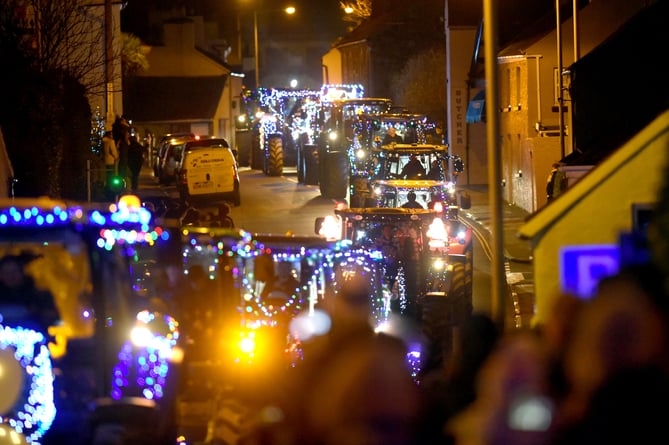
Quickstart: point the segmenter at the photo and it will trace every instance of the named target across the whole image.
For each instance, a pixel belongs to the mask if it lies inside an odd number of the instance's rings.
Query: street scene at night
[[[657,49],[669,47],[669,2],[657,0],[379,0],[5,0],[0,9],[0,223],[0,445],[549,445],[669,443],[665,422],[669,383],[669,75]]]

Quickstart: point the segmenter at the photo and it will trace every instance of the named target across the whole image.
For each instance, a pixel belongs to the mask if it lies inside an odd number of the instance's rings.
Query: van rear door
[[[184,161],[188,164],[183,166],[186,170],[188,194],[192,196],[197,195],[223,193],[229,193],[234,190],[235,170],[235,162],[229,149],[221,148],[200,148],[190,152],[188,156]]]

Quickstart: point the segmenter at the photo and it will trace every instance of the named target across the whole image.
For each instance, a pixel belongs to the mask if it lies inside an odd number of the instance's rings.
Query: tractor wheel
[[[261,146],[260,142],[260,138],[258,133],[255,129],[252,133],[251,154],[251,168],[255,170],[264,170],[264,147]]]
[[[345,152],[335,152],[331,153],[328,153],[325,160],[326,180],[327,186],[324,194],[321,188],[321,193],[325,198],[340,199],[345,199],[347,194],[347,187],[349,171],[348,160]]]
[[[429,343],[428,361],[425,365],[425,369],[432,369],[448,360],[452,352],[453,334],[453,328],[463,322],[466,313],[471,313],[466,294],[466,276],[464,263],[454,263],[449,282],[445,286],[448,290],[447,295],[425,295],[421,300],[422,330]]]
[[[319,172],[318,155],[317,146],[313,145],[306,145],[303,147],[304,163],[304,183],[307,185],[319,185]]]
[[[253,147],[252,140],[253,135],[251,131],[247,130],[237,130],[236,135],[237,157],[239,166],[245,167],[250,165],[250,161]]]
[[[266,172],[268,176],[283,176],[283,145],[281,137],[272,137],[269,141],[268,157],[267,162],[267,170]]]
[[[329,153],[323,148],[319,146],[318,153],[318,166],[319,186],[320,192],[323,197],[327,197],[329,188],[328,181],[328,176],[327,165]]]

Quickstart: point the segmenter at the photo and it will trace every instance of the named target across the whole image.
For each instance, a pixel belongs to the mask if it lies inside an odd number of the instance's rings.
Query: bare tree
[[[356,26],[358,25],[370,17],[372,12],[372,0],[348,0],[346,1],[340,1],[340,6],[345,13],[343,20],[354,23]]]
[[[105,84],[104,17],[104,9],[100,4],[89,0],[2,0],[0,7],[0,27],[3,31],[2,39],[7,43],[11,38],[23,42],[23,49],[31,60],[33,67],[43,73],[60,71],[65,72],[84,86],[87,94],[101,89],[100,86]],[[114,58],[120,57],[120,44],[117,53],[111,56]]]
[[[131,76],[141,71],[147,70],[149,66],[146,56],[142,50],[142,41],[137,37],[128,33],[122,33],[122,48],[121,52],[122,60],[122,69],[124,78]]]
[[[409,59],[400,73],[392,79],[392,90],[397,92],[392,102],[408,107],[413,112],[425,114],[433,121],[443,125],[446,117],[446,75],[445,52],[444,48],[433,48],[420,53]]]
[[[87,0],[31,0],[36,17],[38,41],[37,62],[40,71],[63,70],[76,79],[84,86],[87,92],[95,91],[105,83],[104,20],[103,9]]]

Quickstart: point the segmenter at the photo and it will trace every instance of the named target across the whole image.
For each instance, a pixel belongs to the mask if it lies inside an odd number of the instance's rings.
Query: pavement
[[[534,286],[532,249],[529,241],[520,239],[517,235],[518,231],[530,215],[527,211],[517,206],[505,202],[502,206],[504,259],[505,274],[508,291],[508,301],[510,305],[510,313],[509,320],[515,328],[526,328],[530,326],[531,319],[534,313]],[[458,187],[461,191],[469,193],[471,197],[471,208],[459,212],[460,217],[470,226],[481,240],[483,249],[488,257],[492,259],[491,243],[493,230],[488,185],[470,185]]]

